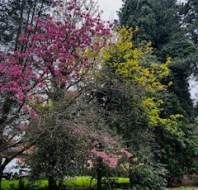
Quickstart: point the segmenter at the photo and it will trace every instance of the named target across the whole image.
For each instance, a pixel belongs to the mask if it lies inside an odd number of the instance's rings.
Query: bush
[[[159,166],[154,166],[147,164],[148,165],[143,165],[143,167],[139,167],[133,174],[132,177],[131,190],[164,190],[166,185],[166,178],[165,180],[166,171],[163,167]]]

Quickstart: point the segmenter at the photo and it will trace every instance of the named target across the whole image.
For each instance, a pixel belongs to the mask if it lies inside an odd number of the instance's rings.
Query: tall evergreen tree
[[[166,44],[171,40],[171,38],[178,34],[179,27],[179,21],[178,23],[179,18],[176,11],[176,0],[162,0],[158,1],[152,0],[124,0],[123,6],[119,14],[120,20],[121,25],[129,26],[135,28],[133,27],[138,27],[140,33],[138,37],[140,41],[150,41],[154,44],[152,45],[159,50]]]
[[[198,46],[198,1],[194,0],[189,0],[184,4],[183,5],[181,11],[181,13],[184,19],[183,18],[183,22],[187,35],[192,42],[197,46]]]
[[[181,14],[181,8],[183,5],[174,0],[123,0],[123,5],[119,13],[120,23],[122,26],[126,26],[139,29],[135,37],[136,45],[140,43],[146,43],[151,42],[154,47],[154,53],[160,60],[164,60],[167,56],[172,58],[172,63],[170,66],[172,73],[171,77],[164,81],[166,84],[170,79],[173,81],[173,85],[169,87],[168,92],[164,94],[164,109],[162,115],[178,113],[184,115],[184,119],[181,123],[181,129],[186,136],[183,138],[179,138],[168,133],[160,126],[157,127],[155,133],[157,143],[160,147],[155,149],[156,153],[156,158],[160,159],[163,164],[166,164],[166,168],[170,173],[169,178],[169,182],[171,181],[172,177],[179,176],[187,172],[185,165],[193,162],[192,158],[196,154],[193,150],[197,150],[197,142],[193,148],[190,145],[190,141],[189,134],[196,130],[194,126],[188,124],[193,121],[194,117],[193,104],[190,96],[189,87],[189,78],[192,74],[192,65],[194,64],[195,57],[197,50],[191,39],[186,37],[190,32],[186,32],[183,20],[185,18],[183,14]],[[194,17],[193,22],[196,20],[195,15],[196,0],[189,0],[193,5],[194,11],[188,9],[188,14],[193,12]],[[194,29],[190,31],[196,33]],[[189,165],[189,169],[194,167]],[[176,169],[180,167],[180,171]]]
[[[172,92],[172,98],[178,101],[179,110],[183,110],[182,113],[189,118],[191,118],[193,114],[193,106],[189,91],[189,83],[188,79],[190,75],[191,64],[189,60],[191,55],[195,54],[196,50],[190,42],[185,37],[185,33],[182,28],[181,18],[179,13],[180,7],[176,0],[161,0],[157,1],[153,0],[124,0],[123,5],[119,13],[120,24],[125,26],[134,27],[132,28],[138,27],[139,32],[138,33],[136,39],[137,42],[151,42],[155,49],[155,53],[158,57],[158,58],[163,60],[169,56],[173,59],[173,63],[171,67],[172,71],[173,85],[170,90]],[[175,110],[174,106],[170,109]]]
[[[185,35],[191,42],[196,49],[198,49],[198,1],[194,0],[188,0],[186,3],[182,4],[180,11],[180,12],[182,19],[182,25],[184,29],[185,33]],[[198,55],[197,50],[191,57],[189,60],[190,63],[191,61],[192,68],[191,66],[192,70],[191,73],[193,73],[193,77],[198,77],[198,67],[197,63]]]

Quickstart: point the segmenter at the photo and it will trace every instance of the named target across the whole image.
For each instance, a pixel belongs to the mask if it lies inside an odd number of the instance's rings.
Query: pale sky
[[[122,0],[98,0],[98,3],[101,10],[103,10],[102,18],[105,20],[107,20],[114,21],[112,20],[117,19],[117,15],[116,11],[117,11],[121,8],[122,2]]]
[[[116,11],[117,11],[121,8],[122,2],[122,0],[97,0],[99,5],[100,9],[103,10],[102,18],[105,20],[108,20],[113,21],[113,20],[118,18],[117,15]],[[183,2],[187,1],[185,0],[179,0],[177,1]]]

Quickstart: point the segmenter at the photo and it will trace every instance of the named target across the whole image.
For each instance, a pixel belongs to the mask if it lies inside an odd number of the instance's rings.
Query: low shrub
[[[131,177],[132,177],[130,187],[131,190],[165,190],[166,184],[166,178],[165,180],[166,171],[162,167],[158,167],[150,165],[144,165],[144,166],[137,169],[136,172],[133,173]]]

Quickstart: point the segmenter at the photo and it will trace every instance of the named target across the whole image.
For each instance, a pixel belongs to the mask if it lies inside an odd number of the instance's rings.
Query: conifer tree
[[[137,43],[142,43],[151,42],[155,49],[155,53],[159,59],[164,61],[169,55],[172,59],[173,63],[171,66],[172,73],[173,85],[170,89],[172,95],[172,99],[177,100],[178,107],[182,112],[188,119],[192,118],[193,114],[193,106],[189,91],[189,83],[188,79],[191,74],[192,63],[188,60],[195,55],[197,50],[192,44],[186,37],[181,20],[180,11],[181,5],[175,0],[161,0],[157,1],[151,0],[124,0],[123,5],[119,13],[120,23],[122,25],[134,28],[138,28],[136,39]],[[169,111],[172,111],[176,108],[172,107]]]

